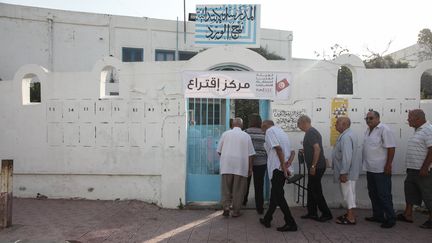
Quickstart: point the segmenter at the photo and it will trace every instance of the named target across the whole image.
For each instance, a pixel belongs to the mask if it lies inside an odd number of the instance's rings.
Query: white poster
[[[259,39],[260,41],[260,5],[254,4],[225,4],[221,5],[197,5],[196,10],[195,35],[195,45],[204,46],[227,45],[240,45],[246,47],[260,47]]]
[[[186,98],[220,98],[243,99],[269,99],[273,100],[284,99],[288,99],[290,95],[291,85],[292,80],[291,73],[281,72],[253,72],[207,71],[203,72],[185,71],[183,74],[183,87]]]

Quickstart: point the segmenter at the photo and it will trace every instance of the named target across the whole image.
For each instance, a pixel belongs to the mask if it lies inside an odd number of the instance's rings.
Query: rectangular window
[[[155,50],[155,61],[174,61],[175,59],[175,51],[169,50]]]
[[[143,62],[143,55],[144,53],[143,48],[139,48],[123,47],[122,50],[122,61],[125,62]]]
[[[155,61],[174,61],[175,59],[175,51],[173,50],[156,50],[155,53]],[[197,52],[181,51],[179,51],[179,60],[188,60],[190,59],[197,54]]]

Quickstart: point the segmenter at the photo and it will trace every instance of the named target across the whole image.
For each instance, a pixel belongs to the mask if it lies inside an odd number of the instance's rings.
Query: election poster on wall
[[[282,109],[274,108],[276,109],[272,109],[272,117],[274,122],[286,132],[297,132],[301,131],[298,127],[297,122],[300,117],[304,115],[307,115],[307,111],[303,108],[299,109]]]
[[[186,71],[182,73],[183,87],[185,97],[190,98],[204,98],[257,99],[262,99],[281,100],[289,98],[291,90],[292,77],[291,73],[285,72],[246,72],[214,71]]]
[[[336,130],[335,126],[337,118],[342,117],[347,117],[348,115],[348,100],[343,98],[333,98],[331,105],[331,119],[330,142],[331,146],[334,146],[340,133]]]
[[[196,12],[194,44],[200,46],[233,45],[260,48],[260,5],[254,4],[223,4],[221,5],[197,5]]]

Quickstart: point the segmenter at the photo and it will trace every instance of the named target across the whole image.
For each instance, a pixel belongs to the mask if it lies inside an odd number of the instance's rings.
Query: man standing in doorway
[[[298,119],[297,124],[300,130],[304,131],[305,135],[303,140],[304,156],[308,169],[307,202],[307,214],[300,217],[304,219],[313,219],[321,222],[325,222],[332,219],[332,214],[327,204],[323,194],[321,180],[326,168],[326,163],[323,150],[321,134],[315,128],[311,126],[311,120],[308,116],[304,115]],[[322,214],[318,218],[318,208]]]
[[[256,152],[253,158],[253,179],[254,183],[255,199],[256,209],[258,214],[263,214],[264,208],[263,209],[264,201],[264,183],[265,173],[267,169],[267,154],[264,145],[265,139],[265,135],[261,128],[262,124],[261,117],[257,114],[253,114],[249,116],[249,128],[245,130],[251,137],[254,148]],[[243,205],[246,205],[248,199],[249,185],[250,187],[251,176],[249,176],[247,186],[246,193],[244,198]]]
[[[273,121],[267,120],[262,123],[262,129],[265,134],[265,146],[268,158],[267,163],[267,168],[271,182],[270,202],[269,207],[264,217],[260,219],[260,223],[264,225],[266,228],[270,228],[272,219],[277,206],[279,206],[284,215],[285,224],[282,226],[277,228],[278,231],[297,231],[297,226],[295,221],[291,214],[290,210],[284,196],[284,187],[286,178],[292,173],[288,168],[292,169],[291,164],[295,154],[292,152],[290,142],[287,134],[279,127],[274,126]]]
[[[223,133],[219,142],[217,152],[221,155],[220,162],[221,185],[223,212],[223,216],[229,216],[230,212],[230,206],[232,206],[232,217],[236,217],[240,216],[240,210],[247,184],[247,178],[252,172],[252,157],[255,153],[251,138],[248,134],[242,131],[243,122],[241,118],[235,118],[233,121],[233,128]]]
[[[347,225],[352,225],[356,224],[356,219],[353,210],[356,206],[356,193],[355,188],[357,179],[358,179],[361,168],[361,161],[357,158],[358,144],[357,137],[350,128],[351,122],[348,117],[339,117],[336,122],[336,130],[340,133],[333,150],[332,163],[334,174],[334,181],[340,184],[342,195],[347,207],[347,214],[338,217],[336,223]]]
[[[407,176],[404,183],[406,206],[404,213],[397,215],[397,220],[412,223],[413,221],[413,205],[421,205],[423,199],[429,212],[429,219],[420,226],[423,228],[432,229],[432,174],[431,170],[432,162],[432,125],[426,121],[424,110],[416,109],[409,112],[408,117],[409,126],[415,129],[413,136],[408,141],[406,156]]]
[[[373,216],[364,218],[368,221],[381,223],[381,228],[392,228],[395,224],[395,214],[392,201],[391,183],[392,167],[392,162],[394,157],[396,145],[395,137],[387,125],[380,122],[380,114],[376,111],[369,111],[365,119],[368,127],[365,133],[363,145],[363,166],[367,173],[367,185],[370,199],[372,204]]]

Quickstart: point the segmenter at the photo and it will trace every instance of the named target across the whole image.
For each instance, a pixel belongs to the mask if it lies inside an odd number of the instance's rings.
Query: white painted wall
[[[0,60],[0,79],[5,80],[12,79],[16,71],[22,66],[28,64],[37,64],[45,67],[54,72],[72,72],[90,71],[96,61],[107,55],[122,60],[122,47],[129,47],[144,48],[144,61],[155,61],[155,49],[176,50],[176,21],[134,17],[66,11],[22,6],[0,3]],[[261,29],[261,45],[270,51],[278,54],[287,59],[291,58],[292,31]],[[187,42],[183,42],[183,22],[179,22],[179,50],[198,52],[204,48],[193,46],[194,22],[187,22]]]
[[[13,81],[0,81],[0,159],[13,159],[15,164],[14,195],[21,197],[32,197],[39,192],[52,198],[79,197],[93,199],[137,199],[156,203],[164,207],[173,208],[177,206],[180,198],[185,202],[186,158],[186,128],[185,101],[181,87],[181,72],[185,70],[207,70],[222,63],[236,63],[257,71],[274,71],[291,72],[293,77],[292,95],[289,100],[272,102],[270,107],[291,110],[304,108],[311,117],[314,125],[322,134],[326,158],[331,156],[330,135],[330,111],[331,99],[338,96],[336,92],[337,71],[340,65],[349,65],[354,75],[354,95],[345,97],[349,99],[349,109],[357,108],[357,112],[350,112],[355,132],[361,137],[366,128],[363,118],[369,108],[381,110],[382,118],[394,130],[398,145],[394,163],[393,192],[395,205],[400,208],[404,204],[403,187],[406,140],[412,131],[406,123],[406,110],[421,107],[426,110],[427,118],[431,121],[432,103],[420,102],[418,93],[421,74],[432,66],[432,62],[425,62],[415,68],[407,69],[368,70],[364,68],[360,58],[353,56],[342,56],[333,61],[298,60],[280,61],[268,61],[251,50],[235,47],[220,47],[204,51],[189,61],[175,62],[122,63],[118,59],[107,57],[96,62],[90,72],[51,72],[37,65],[22,66],[15,75]],[[120,84],[120,96],[112,98],[100,98],[100,73],[106,65],[118,69]],[[37,74],[42,86],[42,103],[22,105],[22,78],[28,74]],[[332,183],[332,173],[330,168],[324,178],[324,191],[331,206],[338,206],[341,201],[338,185]],[[359,206],[369,206],[365,179],[362,175],[358,188]],[[294,148],[300,148],[303,132],[289,132]],[[295,200],[294,188],[288,184],[286,196],[292,206]],[[396,109],[396,113],[390,113],[388,109]]]

